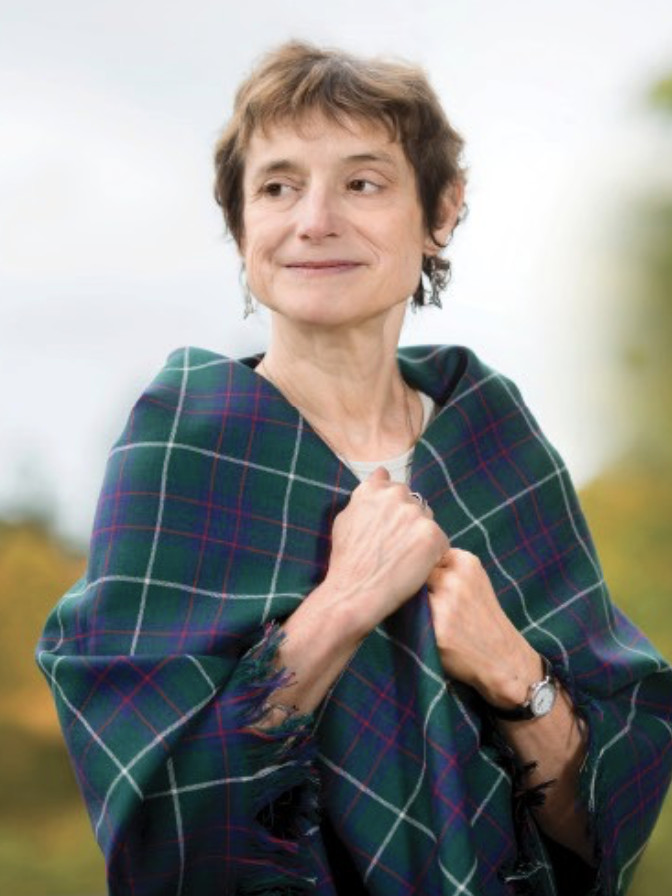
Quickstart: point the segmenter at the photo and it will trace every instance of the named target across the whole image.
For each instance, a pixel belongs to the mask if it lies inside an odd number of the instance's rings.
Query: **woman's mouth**
[[[360,262],[336,259],[338,260],[320,261],[309,261],[293,263],[284,266],[288,269],[303,275],[315,276],[346,273],[354,270],[362,266]]]

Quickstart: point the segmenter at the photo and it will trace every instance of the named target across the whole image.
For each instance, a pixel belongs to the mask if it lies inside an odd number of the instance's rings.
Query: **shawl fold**
[[[257,729],[268,696],[292,674],[274,664],[282,623],[326,575],[332,522],[359,483],[281,393],[253,370],[260,356],[235,361],[201,349],[178,349],[138,401],[110,455],[94,523],[87,573],[54,607],[38,649],[38,662],[53,692],[71,759],[107,866],[110,893],[133,896],[337,892],[319,823],[326,815],[372,896],[502,896],[513,893],[558,894],[559,859],[533,820],[516,759],[490,722],[475,691],[447,678],[441,667],[425,588],[368,635],[314,714],[293,716],[272,730]],[[657,817],[672,771],[672,673],[661,656],[612,602],[573,486],[561,458],[545,438],[514,384],[462,346],[400,348],[399,365],[406,380],[442,406],[414,450],[411,487],[425,496],[452,543],[479,556],[507,615],[537,650],[547,656],[589,727],[589,749],[581,774],[580,799],[588,809],[598,869],[585,887],[602,896],[624,894]]]

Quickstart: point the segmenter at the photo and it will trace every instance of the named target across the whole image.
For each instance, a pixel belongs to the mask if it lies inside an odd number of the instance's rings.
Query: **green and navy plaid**
[[[294,718],[267,732],[253,729],[266,699],[287,673],[273,671],[279,625],[326,575],[333,521],[359,483],[282,394],[253,370],[260,357],[231,360],[203,349],[178,349],[138,402],[110,456],[94,524],[87,575],[61,599],[48,620],[37,658],[52,689],[69,750],[97,839],[106,857],[110,893],[130,896],[301,893],[335,896],[339,869],[329,867],[320,821],[328,820],[372,896],[501,896],[514,893],[557,894],[557,862],[523,802],[515,798],[516,768],[471,688],[446,679],[440,663],[425,589],[370,633],[313,715]],[[424,495],[454,545],[479,555],[505,612],[536,649],[550,660],[589,725],[590,740],[579,795],[588,808],[599,864],[594,893],[624,894],[656,818],[671,775],[672,674],[660,655],[612,603],[569,474],[511,382],[461,346],[401,348],[398,359],[404,378],[442,406],[414,452],[411,487]]]

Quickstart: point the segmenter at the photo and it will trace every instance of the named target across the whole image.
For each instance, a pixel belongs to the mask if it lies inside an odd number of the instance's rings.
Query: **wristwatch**
[[[546,676],[541,680],[532,684],[529,689],[528,699],[523,703],[512,709],[504,709],[489,705],[490,711],[496,718],[511,721],[529,720],[547,715],[552,709],[557,697],[557,687],[550,662],[542,656]]]

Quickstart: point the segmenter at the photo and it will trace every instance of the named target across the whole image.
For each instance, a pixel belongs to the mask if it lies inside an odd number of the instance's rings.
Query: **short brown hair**
[[[466,181],[466,171],[461,162],[464,141],[449,123],[437,97],[421,68],[405,62],[359,58],[339,50],[319,48],[304,42],[291,41],[266,54],[236,92],[233,115],[215,146],[215,198],[222,208],[228,230],[239,246],[243,235],[243,178],[246,153],[253,133],[278,123],[299,122],[314,111],[344,126],[353,119],[383,125],[392,139],[399,142],[415,173],[417,188],[426,227],[432,238],[441,223],[442,199],[446,188]],[[437,255],[433,258],[423,257],[422,272],[428,275],[434,270],[432,291],[428,297],[421,278],[413,298],[416,307],[431,302],[440,305],[439,292],[450,279],[450,261]]]

